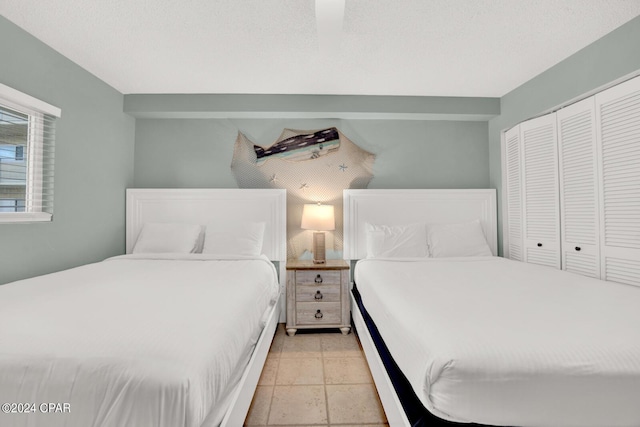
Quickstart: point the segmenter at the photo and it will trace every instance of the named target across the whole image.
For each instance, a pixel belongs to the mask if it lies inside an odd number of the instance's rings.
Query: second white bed
[[[411,260],[360,260],[355,268],[355,280],[364,304],[377,326],[391,353],[425,407],[434,414],[447,420],[498,425],[549,426],[638,426],[640,420],[640,288],[591,279],[565,272],[495,257]]]

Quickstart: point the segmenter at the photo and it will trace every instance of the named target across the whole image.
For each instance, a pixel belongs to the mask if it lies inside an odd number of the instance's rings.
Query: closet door
[[[551,114],[524,122],[520,126],[520,133],[522,152],[524,248],[524,261],[559,268],[561,266],[560,255],[559,201],[556,120],[556,114]]]
[[[523,261],[522,223],[522,203],[521,160],[520,127],[516,126],[505,133],[505,151],[506,189],[507,216],[508,230],[508,251],[510,259]]]
[[[599,197],[596,152],[595,98],[591,97],[557,111],[558,143],[561,219],[561,256],[563,269],[588,276],[600,278],[599,232],[600,228],[599,217]]]
[[[601,237],[601,269],[603,279],[640,286],[640,78],[635,78],[596,95],[596,115],[598,126],[598,165],[602,182],[602,189],[600,193]]]

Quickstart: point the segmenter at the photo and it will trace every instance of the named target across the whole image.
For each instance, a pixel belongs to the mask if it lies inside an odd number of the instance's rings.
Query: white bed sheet
[[[241,374],[264,325],[264,313],[276,302],[279,286],[274,265],[265,257],[236,259],[203,255],[139,254],[118,257],[61,272],[0,286],[0,403],[36,403],[36,413],[0,413],[0,426],[93,427],[195,427],[219,424],[226,410],[227,398]],[[70,413],[43,413],[38,409],[41,403],[70,403]]]
[[[365,306],[375,322],[392,355],[426,408],[436,415],[447,420],[498,425],[545,426],[640,426],[640,288],[597,280],[549,268],[493,257],[466,258],[407,260],[361,260],[356,265],[355,280]]]

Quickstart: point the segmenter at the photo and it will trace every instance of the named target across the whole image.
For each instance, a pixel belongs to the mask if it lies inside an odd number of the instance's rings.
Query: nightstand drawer
[[[296,288],[296,301],[301,302],[340,302],[340,297],[341,289],[339,285],[317,285],[313,286],[305,285],[298,285]]]
[[[297,304],[296,311],[296,322],[301,325],[316,324],[341,324],[341,303],[329,303],[301,302]]]
[[[300,270],[295,272],[296,284],[299,285],[326,285],[330,284],[339,285],[341,282],[340,275],[340,271],[312,270]]]

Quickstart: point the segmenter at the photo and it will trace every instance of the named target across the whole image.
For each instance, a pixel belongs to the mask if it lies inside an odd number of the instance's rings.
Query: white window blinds
[[[60,115],[60,110],[36,99],[0,84],[0,222],[41,221],[51,220],[53,213],[55,122]]]

